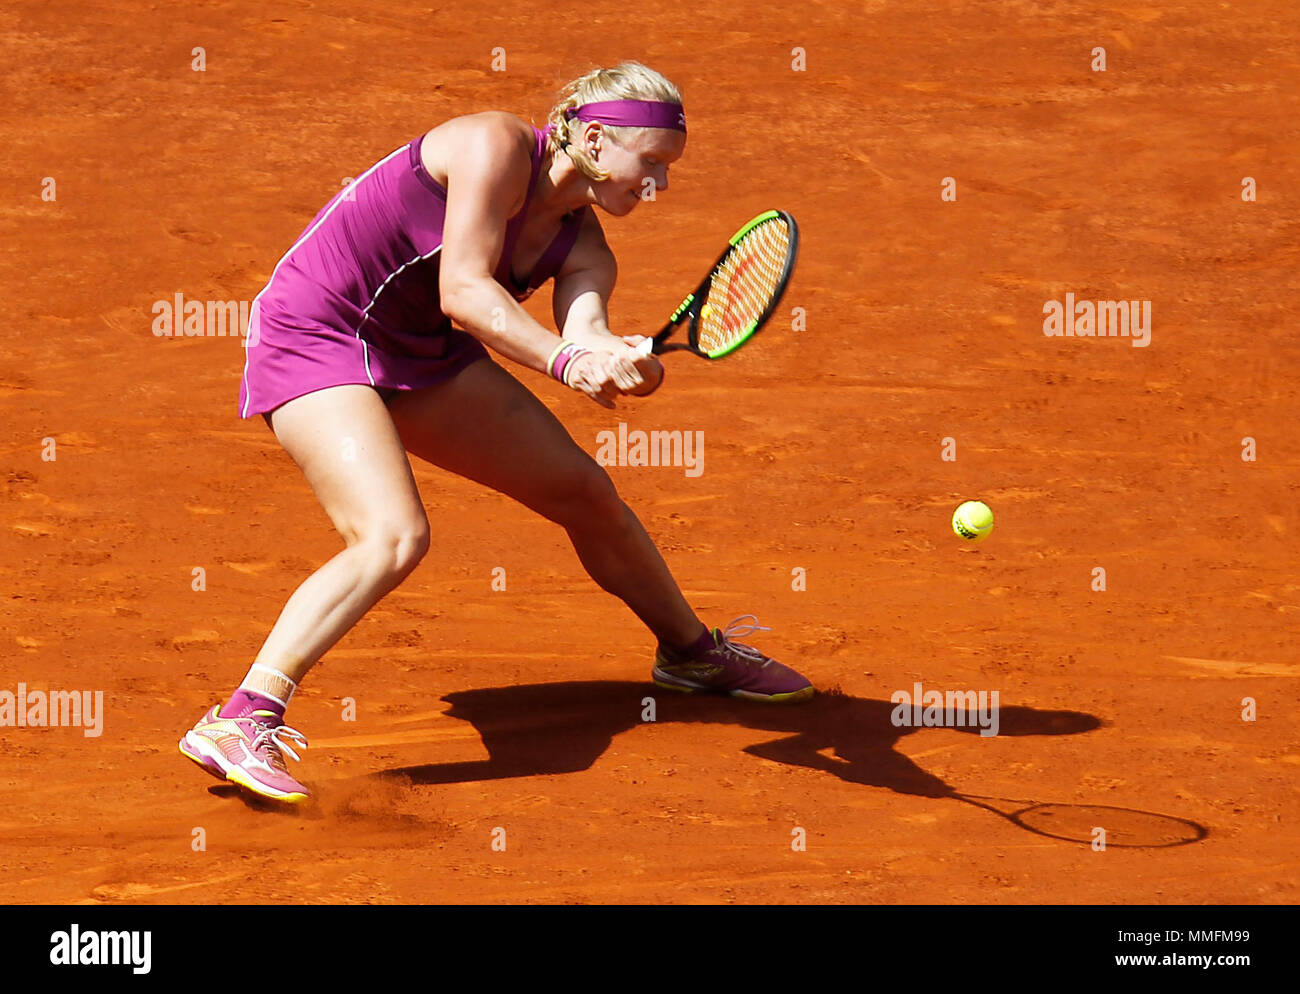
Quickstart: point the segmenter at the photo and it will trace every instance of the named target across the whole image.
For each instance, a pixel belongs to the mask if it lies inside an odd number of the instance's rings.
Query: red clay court
[[[1296,903],[1300,864],[1295,634],[1300,615],[1295,274],[1300,263],[1300,91],[1294,85],[1300,9],[1283,1],[1133,5],[957,2],[721,6],[656,5],[652,21],[569,2],[528,17],[483,4],[369,6],[339,2],[84,5],[15,0],[0,13],[5,169],[0,207],[5,322],[0,397],[6,499],[0,529],[0,690],[102,690],[103,735],[68,727],[0,728],[0,902]],[[538,123],[567,78],[627,58],[646,62],[682,87],[692,132],[668,191],[624,221],[602,218],[621,267],[613,330],[652,334],[740,223],[772,206],[800,221],[802,254],[783,308],[804,308],[806,328],[779,316],[752,345],[717,365],[671,355],[665,389],[608,412],[534,373],[515,370],[591,453],[602,429],[703,431],[704,467],[609,467],[702,617],[714,626],[751,611],[772,630],[747,640],[809,675],[825,693],[804,707],[670,697],[648,681],[653,641],[623,605],[589,581],[562,530],[492,492],[420,463],[414,467],[434,531],[430,556],[311,672],[289,716],[312,740],[299,771],[321,798],[306,816],[266,812],[206,778],[176,753],[180,733],[238,682],[290,592],[341,544],[303,479],[261,420],[235,416],[243,345],[237,337],[154,336],[155,300],[251,301],[292,239],[347,179],[447,116],[501,108]],[[1133,811],[1135,848],[1057,839],[946,795],[951,793]],[[1004,734],[892,725],[890,695],[914,687],[999,692]],[[1044,336],[1043,306],[1066,297],[1151,301],[1151,341]],[[998,515],[992,538],[971,548],[949,530],[953,507],[978,496]],[[1203,833],[1170,847],[1145,812]],[[549,291],[527,304],[549,326]]]

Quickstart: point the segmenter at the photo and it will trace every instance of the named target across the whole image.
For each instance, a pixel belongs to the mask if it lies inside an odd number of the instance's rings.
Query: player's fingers
[[[644,382],[644,378],[634,359],[624,355],[615,356],[611,364],[611,375],[622,390],[629,390],[641,386]]]
[[[621,365],[613,355],[606,353],[601,356],[601,361],[591,373],[593,382],[598,384],[607,395],[615,396],[627,389],[625,385],[627,378],[626,373],[621,370]]]
[[[603,387],[605,363],[598,354],[586,354],[573,361],[572,371],[567,373],[566,378],[571,388],[582,393],[592,400],[604,407],[610,408],[614,406]]]
[[[599,381],[584,378],[577,383],[582,392],[595,402],[606,408],[613,408],[614,404],[612,398],[615,394],[607,390]]]
[[[598,362],[581,370],[577,375],[577,381],[583,391],[595,401],[605,407],[611,408],[615,406],[613,402],[620,392],[618,385],[610,380],[608,362]]]
[[[612,401],[618,397],[624,390],[615,379],[607,378],[601,381],[600,388],[601,394]]]
[[[617,369],[612,371],[609,379],[607,383],[623,393],[631,389],[635,386],[631,377],[625,372]]]
[[[635,364],[637,369],[643,380],[648,381],[658,377],[662,372],[662,364],[658,357],[652,355],[648,355],[638,359]]]
[[[647,396],[653,393],[662,385],[664,377],[663,365],[655,357],[647,357],[644,363],[638,364],[639,369],[641,369],[644,383],[644,387],[633,392],[638,396]]]

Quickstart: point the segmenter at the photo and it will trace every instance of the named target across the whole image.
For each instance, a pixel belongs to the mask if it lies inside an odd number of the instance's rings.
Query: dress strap
[[[502,251],[495,278],[504,285],[516,286],[512,276],[512,258],[540,172],[545,144],[545,134],[534,126],[535,140],[532,156],[532,169],[528,189],[522,206],[513,218],[508,221],[505,233]]]
[[[559,232],[546,249],[534,270],[529,286],[534,289],[540,286],[557,274],[571,251],[579,236],[589,208],[584,206],[565,220]]]

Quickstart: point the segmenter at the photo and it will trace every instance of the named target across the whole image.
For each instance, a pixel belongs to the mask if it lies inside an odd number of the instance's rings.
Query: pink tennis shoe
[[[307,740],[302,733],[284,724],[281,718],[272,711],[257,710],[241,718],[220,718],[221,706],[214,706],[179,742],[180,752],[215,777],[228,781],[258,796],[287,804],[302,804],[310,798],[307,788],[288,773],[284,756],[285,751],[295,760],[300,760],[292,745],[306,748]]]

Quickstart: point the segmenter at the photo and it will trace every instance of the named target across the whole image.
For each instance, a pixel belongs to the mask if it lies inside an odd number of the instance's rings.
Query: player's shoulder
[[[507,112],[487,111],[448,119],[426,133],[421,144],[421,157],[429,175],[446,188],[448,176],[457,171],[484,174],[492,173],[526,181],[530,173],[535,137],[532,126],[516,116]]]
[[[486,111],[452,118],[430,131],[429,138],[436,140],[444,140],[453,147],[470,148],[498,153],[523,152],[530,159],[534,147],[535,135],[531,125],[514,114],[500,111]]]

